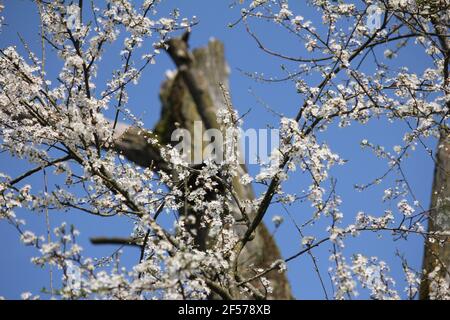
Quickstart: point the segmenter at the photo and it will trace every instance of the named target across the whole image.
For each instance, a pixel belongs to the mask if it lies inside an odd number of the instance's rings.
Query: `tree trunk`
[[[445,233],[435,236],[431,235],[426,239],[423,266],[424,273],[422,277],[420,289],[420,299],[450,299],[450,239],[449,235],[450,229],[450,131],[448,125],[443,117],[441,128],[440,136],[437,153],[428,223],[428,232],[432,234],[435,233]],[[436,43],[440,45],[440,50],[443,55],[442,71],[444,88],[448,89],[450,85],[450,76],[449,72],[450,58],[450,41],[448,37],[448,15],[431,15],[430,19],[436,33],[437,39]],[[431,7],[438,12],[445,12],[445,6],[440,8],[441,2],[436,3],[430,3]],[[450,110],[450,102],[448,99],[446,103],[447,110]]]
[[[429,212],[428,229],[428,233],[443,232],[450,232],[450,136],[447,131],[442,131],[438,147],[431,201],[431,207]],[[431,236],[426,240],[423,267],[425,274],[423,277],[420,290],[420,299],[443,298],[438,295],[436,296],[432,293],[437,289],[436,286],[449,286],[450,278],[449,274],[450,270],[450,241],[448,236]]]
[[[201,121],[203,129],[220,129],[217,123],[217,110],[225,104],[220,84],[228,91],[228,81],[229,69],[225,61],[223,44],[216,40],[211,40],[207,47],[196,49],[190,52],[187,45],[187,34],[182,37],[170,40],[167,51],[177,66],[177,71],[162,84],[160,95],[162,106],[161,116],[152,133],[147,132],[121,124],[118,128],[115,148],[131,160],[142,166],[152,166],[160,170],[167,170],[167,166],[162,159],[157,149],[148,144],[147,140],[148,136],[156,137],[161,144],[172,144],[171,135],[176,128],[188,129],[193,137],[194,127],[194,121]],[[255,274],[248,266],[256,268],[267,268],[274,262],[282,258],[274,240],[263,223],[257,229],[253,240],[247,243],[240,257],[239,265],[241,277],[250,277]],[[272,284],[273,292],[267,296],[272,299],[291,299],[292,295],[288,281],[284,273],[274,270],[266,275]],[[254,199],[254,195],[251,185],[244,186],[240,184],[239,177],[234,177],[233,182],[233,188],[241,204]],[[208,240],[201,231],[198,239],[199,247],[206,248]],[[251,283],[261,289],[261,285],[258,280]],[[242,234],[245,230],[243,225],[240,230],[236,230],[238,234]],[[242,174],[246,173],[246,167],[241,166]],[[250,219],[254,218],[254,214],[249,213]]]

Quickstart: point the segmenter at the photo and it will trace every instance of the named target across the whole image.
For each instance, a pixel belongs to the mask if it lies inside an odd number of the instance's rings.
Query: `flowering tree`
[[[260,173],[251,178],[242,160],[239,143],[243,118],[233,108],[227,83],[227,71],[221,44],[215,40],[205,49],[190,51],[188,45],[189,30],[195,31],[195,20],[182,19],[177,9],[166,17],[159,17],[156,8],[160,1],[143,1],[138,6],[127,0],[107,0],[102,9],[81,0],[74,4],[61,0],[49,2],[36,0],[40,16],[43,49],[50,46],[64,63],[56,79],[48,79],[45,68],[45,58],[29,50],[27,56],[21,56],[14,46],[0,49],[0,108],[1,148],[11,156],[25,159],[36,167],[15,178],[2,172],[0,186],[0,218],[15,227],[23,243],[37,248],[40,255],[32,260],[34,264],[57,266],[62,272],[62,280],[48,293],[70,299],[94,297],[124,299],[291,298],[290,290],[284,274],[288,262],[308,254],[316,267],[314,249],[329,245],[334,296],[338,299],[355,296],[358,283],[376,299],[398,299],[400,295],[384,261],[355,252],[350,262],[343,254],[346,240],[366,232],[390,234],[395,238],[423,237],[427,243],[425,271],[415,271],[403,260],[408,298],[416,298],[422,277],[422,298],[449,299],[448,198],[448,162],[446,140],[449,135],[449,0],[389,0],[376,2],[368,0],[352,4],[341,1],[311,0],[304,4],[316,9],[321,19],[317,25],[290,9],[288,1],[262,0],[240,1],[241,15],[230,27],[242,24],[261,51],[291,64],[296,70],[284,68],[288,77],[276,80],[252,74],[259,81],[294,81],[301,103],[295,115],[279,117],[280,142],[268,161],[260,163]],[[375,185],[386,184],[389,175],[399,175],[393,186],[386,186],[382,202],[396,204],[396,208],[375,216],[359,211],[352,224],[344,225],[341,199],[330,171],[333,166],[348,164],[319,138],[335,122],[342,127],[372,121],[405,122],[409,129],[403,138],[403,144],[390,151],[367,140],[360,144],[388,162],[388,172],[373,182],[357,187],[357,192],[363,192]],[[84,254],[76,241],[79,232],[73,227],[61,226],[45,236],[36,235],[13,210],[20,207],[48,215],[55,210],[70,210],[107,218],[134,220],[135,226],[128,239],[96,238],[92,242],[139,246],[141,250],[139,261],[129,271],[119,267],[120,255],[111,257],[114,267],[109,267]],[[127,109],[128,85],[135,82],[161,51],[167,51],[178,69],[169,75],[161,90],[162,116],[154,130],[149,130]],[[262,222],[270,206],[281,205],[284,210],[299,203],[309,203],[310,218],[303,224],[295,224],[303,249],[284,260]],[[403,160],[421,145],[438,162],[431,210],[425,209],[415,197],[402,170]],[[266,46],[253,27],[257,20],[276,24],[304,43],[300,56],[291,56]],[[119,33],[126,33],[121,53],[122,63],[100,93],[96,79],[105,50],[119,38]],[[193,134],[196,121],[219,138],[225,155],[218,158],[204,141],[181,144],[190,151],[182,152],[172,134],[181,128]],[[418,73],[411,73],[405,65],[397,66],[395,56],[413,44],[425,52],[431,65]],[[55,187],[38,190],[27,184],[27,177],[51,169],[63,179]],[[287,180],[296,178],[307,181],[308,190],[296,196],[283,190]],[[322,233],[308,235],[311,226],[324,219],[331,221]],[[441,140],[437,156],[423,143],[428,136]],[[161,214],[177,213],[169,229],[161,221]],[[252,189],[253,184],[261,184],[266,190],[255,198]],[[182,37],[171,37],[175,30],[187,31]],[[379,60],[381,46],[384,54],[392,63]],[[131,124],[119,123],[119,116],[126,116]],[[193,164],[192,157],[199,153],[201,162]],[[113,111],[113,118],[106,117],[108,109]],[[277,217],[273,221],[278,225],[283,221]],[[431,220],[427,231],[423,223]]]

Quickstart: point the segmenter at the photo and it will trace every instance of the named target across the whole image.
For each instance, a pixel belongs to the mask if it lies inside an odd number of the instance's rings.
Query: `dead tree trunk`
[[[219,129],[216,116],[218,108],[224,106],[223,93],[220,88],[221,83],[228,91],[228,78],[229,70],[224,57],[224,48],[221,42],[214,40],[210,41],[207,47],[189,51],[187,43],[187,35],[169,41],[167,50],[177,67],[177,71],[162,84],[160,95],[162,106],[161,116],[152,133],[129,127],[119,128],[115,148],[131,160],[142,166],[153,166],[160,170],[167,170],[167,166],[162,159],[157,149],[148,144],[147,139],[150,135],[157,138],[161,144],[171,144],[171,133],[178,128],[188,129],[193,135],[194,121],[201,121],[204,129]],[[252,265],[256,268],[265,268],[281,258],[277,245],[265,226],[262,222],[257,229],[254,239],[247,243],[240,257],[239,265],[241,276],[250,277],[255,274],[248,267]],[[268,297],[272,299],[291,299],[292,297],[288,281],[284,273],[273,270],[266,276],[272,282],[273,292]],[[233,188],[241,203],[254,199],[254,194],[251,186],[244,186],[239,183],[239,177],[234,177],[233,182]],[[202,247],[207,247],[207,239],[203,238],[198,240]],[[257,287],[261,287],[258,279],[252,284]],[[242,174],[247,170],[242,166]],[[235,230],[242,234],[245,230]],[[254,218],[250,212],[250,218]]]

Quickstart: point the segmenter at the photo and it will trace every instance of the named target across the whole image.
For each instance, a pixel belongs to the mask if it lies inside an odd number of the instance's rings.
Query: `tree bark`
[[[178,128],[187,129],[193,137],[194,121],[201,121],[203,129],[220,129],[217,123],[217,110],[225,105],[220,85],[229,90],[228,80],[229,68],[225,60],[223,43],[212,39],[206,47],[193,50],[192,53],[188,48],[186,33],[183,37],[169,40],[167,50],[177,67],[177,71],[162,84],[160,95],[162,106],[161,116],[152,133],[121,124],[118,127],[114,148],[132,161],[142,166],[152,166],[156,169],[166,171],[168,167],[159,154],[158,149],[148,143],[148,137],[157,138],[160,144],[173,144],[171,137],[172,132]],[[281,259],[281,255],[274,240],[262,222],[256,230],[254,239],[245,246],[239,261],[239,270],[242,277],[249,278],[255,274],[251,268],[267,268],[274,262]],[[274,270],[265,275],[272,282],[273,292],[268,295],[268,299],[292,299],[291,289],[285,274]],[[234,177],[233,182],[233,189],[241,204],[255,199],[252,187],[248,185],[244,186],[240,184],[239,177]],[[203,233],[199,242],[206,249],[208,240]],[[260,281],[256,280],[251,283],[258,288],[262,288]],[[235,231],[239,234],[246,232],[243,226]],[[246,173],[246,167],[241,166],[242,174]],[[254,219],[254,213],[250,212],[249,217]]]
[[[450,230],[450,131],[448,125],[443,117],[437,152],[431,200],[431,207],[429,212],[428,229],[428,233],[446,233],[446,236],[429,237],[425,242],[425,248],[423,264],[423,273],[420,289],[420,299],[424,300],[432,298],[437,299],[445,298],[434,294],[436,285],[446,287],[442,291],[450,291],[450,238],[448,234]],[[440,50],[443,55],[442,71],[444,88],[448,89],[450,85],[450,75],[449,71],[450,59],[450,41],[448,38],[448,15],[441,15],[437,14],[430,17],[433,26],[437,36],[437,42],[440,46]],[[446,12],[446,7],[441,8],[441,2],[430,3],[431,7],[438,12]],[[447,100],[446,105],[448,111],[450,108],[450,101]]]
[[[429,212],[428,229],[428,233],[441,232],[450,232],[450,136],[447,132],[443,131],[438,146],[431,200],[431,207]],[[449,275],[450,269],[450,242],[448,236],[444,237],[440,236],[434,237],[430,236],[430,239],[426,239],[423,266],[425,273],[422,280],[420,290],[420,299],[429,299],[433,297],[430,293],[434,290],[430,286],[434,286],[438,283],[432,280],[444,279],[443,285],[449,285],[450,279]]]

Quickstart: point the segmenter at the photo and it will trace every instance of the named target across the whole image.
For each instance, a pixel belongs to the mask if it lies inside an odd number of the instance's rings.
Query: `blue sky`
[[[251,109],[245,120],[244,128],[264,128],[268,124],[277,125],[278,119],[268,112],[257,102],[255,95],[279,112],[289,117],[295,116],[302,101],[296,92],[294,83],[257,83],[238,70],[263,72],[267,75],[282,76],[281,64],[285,62],[263,54],[241,25],[231,29],[226,26],[239,17],[239,8],[230,9],[231,0],[167,0],[158,8],[162,15],[175,7],[179,8],[182,16],[191,17],[196,15],[200,23],[192,29],[191,47],[204,46],[212,36],[224,42],[227,60],[231,70],[230,83],[233,102],[241,115]],[[349,160],[347,165],[334,168],[331,173],[337,179],[338,193],[342,196],[343,202],[341,209],[345,215],[344,224],[351,223],[359,210],[378,216],[387,208],[395,209],[396,203],[380,203],[385,185],[378,186],[367,192],[357,193],[352,185],[366,183],[383,174],[387,168],[386,163],[367,151],[362,151],[359,144],[365,138],[385,146],[390,152],[393,146],[401,143],[406,127],[403,123],[380,120],[371,122],[366,126],[353,124],[344,130],[332,124],[328,131],[320,135],[320,139],[330,144],[332,150]],[[30,291],[37,294],[42,287],[48,287],[49,273],[47,269],[40,269],[30,264],[30,258],[38,254],[34,249],[22,246],[14,229],[0,220],[0,295],[9,298],[18,298],[21,292]],[[407,241],[392,241],[389,233],[380,238],[370,233],[348,241],[344,252],[348,255],[354,252],[377,257],[391,264],[391,275],[398,280],[398,291],[403,294],[403,277],[400,260],[395,257],[395,250],[399,251],[407,257],[412,267],[420,270],[423,248],[422,240],[418,237],[412,237]],[[130,100],[128,106],[136,115],[142,117],[147,127],[151,128],[159,118],[160,106],[158,98],[159,87],[167,69],[173,69],[173,64],[166,55],[157,56],[157,63],[147,69],[138,85],[129,87]],[[89,244],[88,237],[105,235],[116,236],[126,236],[133,225],[126,218],[107,220],[73,212],[51,212],[51,226],[56,226],[63,221],[74,223],[81,232],[80,243],[89,255],[106,256],[112,253],[116,247],[94,247]],[[5,0],[6,25],[0,37],[0,48],[14,44],[24,53],[18,38],[18,32],[36,53],[40,53],[40,40],[38,36],[38,18],[35,7],[29,0]],[[410,184],[424,207],[428,208],[431,191],[433,163],[423,150],[419,149],[405,162],[404,169]],[[320,299],[324,297],[309,257],[305,255],[289,264],[289,276],[295,297],[302,299]],[[283,256],[288,257],[301,249],[300,239],[288,217],[280,206],[273,206],[266,215],[266,223],[272,229],[271,218],[275,215],[283,215],[286,221],[275,234]],[[256,24],[256,30],[267,45],[286,53],[297,53],[304,50],[303,44],[272,24]],[[109,48],[101,64],[98,78],[99,92],[114,66],[118,67],[120,62],[118,54],[121,41]],[[415,47],[404,51],[394,66],[406,65],[412,70],[421,70],[430,63]],[[26,162],[0,154],[0,170],[14,176],[28,170]],[[327,270],[332,264],[328,261],[329,245],[317,249],[315,253],[330,296],[332,292]],[[45,235],[45,215],[21,210],[19,214],[27,220],[28,228]],[[300,223],[307,220],[311,213],[310,205],[296,205],[288,208],[294,218]],[[298,193],[307,186],[304,175],[296,174],[285,186],[287,192]],[[61,64],[56,57],[47,58],[47,71],[50,77],[56,73]],[[139,254],[136,249],[126,249],[123,262],[129,265],[137,261]],[[307,232],[325,235],[325,227],[328,221],[325,217]],[[37,174],[25,182],[38,187],[43,185],[43,174]],[[302,9],[301,14],[314,21],[318,19],[317,13],[310,9]],[[250,166],[250,172],[255,175],[258,171],[256,166]],[[319,80],[312,77],[305,80],[312,84]],[[368,294],[361,290],[361,298],[367,298]],[[433,149],[435,141],[429,140],[428,145]],[[294,64],[287,64],[287,68],[295,68]],[[257,192],[261,192],[261,188],[257,186]]]

